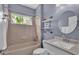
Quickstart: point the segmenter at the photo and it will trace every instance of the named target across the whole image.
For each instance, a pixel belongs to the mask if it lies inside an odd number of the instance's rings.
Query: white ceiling
[[[40,5],[38,4],[22,4],[22,5],[30,8],[35,9]]]

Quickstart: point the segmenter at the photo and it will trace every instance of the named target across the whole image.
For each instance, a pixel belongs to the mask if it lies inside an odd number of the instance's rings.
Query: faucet
[[[69,42],[69,41],[66,37],[65,39],[65,35],[61,36],[63,37],[63,41],[70,43]]]
[[[65,38],[63,38],[63,42],[64,41],[69,43],[69,40]]]

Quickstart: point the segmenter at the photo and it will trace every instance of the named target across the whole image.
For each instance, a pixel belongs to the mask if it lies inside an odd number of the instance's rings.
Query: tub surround
[[[40,43],[38,41],[34,41],[37,39],[36,36],[34,26],[21,25],[11,24],[9,25],[8,34],[8,41],[7,39],[8,44],[8,48],[6,54],[15,55],[27,55],[32,54],[33,50],[39,47],[40,47]]]
[[[10,55],[32,55],[33,51],[38,48],[40,47],[40,43],[38,42],[33,41],[29,42],[20,44],[16,44],[8,47],[8,48],[5,54]]]

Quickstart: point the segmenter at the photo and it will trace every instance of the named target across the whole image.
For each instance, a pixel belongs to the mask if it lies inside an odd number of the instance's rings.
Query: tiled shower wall
[[[30,42],[36,39],[35,34],[34,26],[23,25],[11,24],[10,23],[8,30],[8,37],[7,42],[8,40],[8,46],[19,44]]]

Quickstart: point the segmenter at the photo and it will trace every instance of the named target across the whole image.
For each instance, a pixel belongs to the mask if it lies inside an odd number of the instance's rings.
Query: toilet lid
[[[37,49],[32,53],[37,54],[41,54],[46,52],[46,49],[42,48],[39,48]]]

